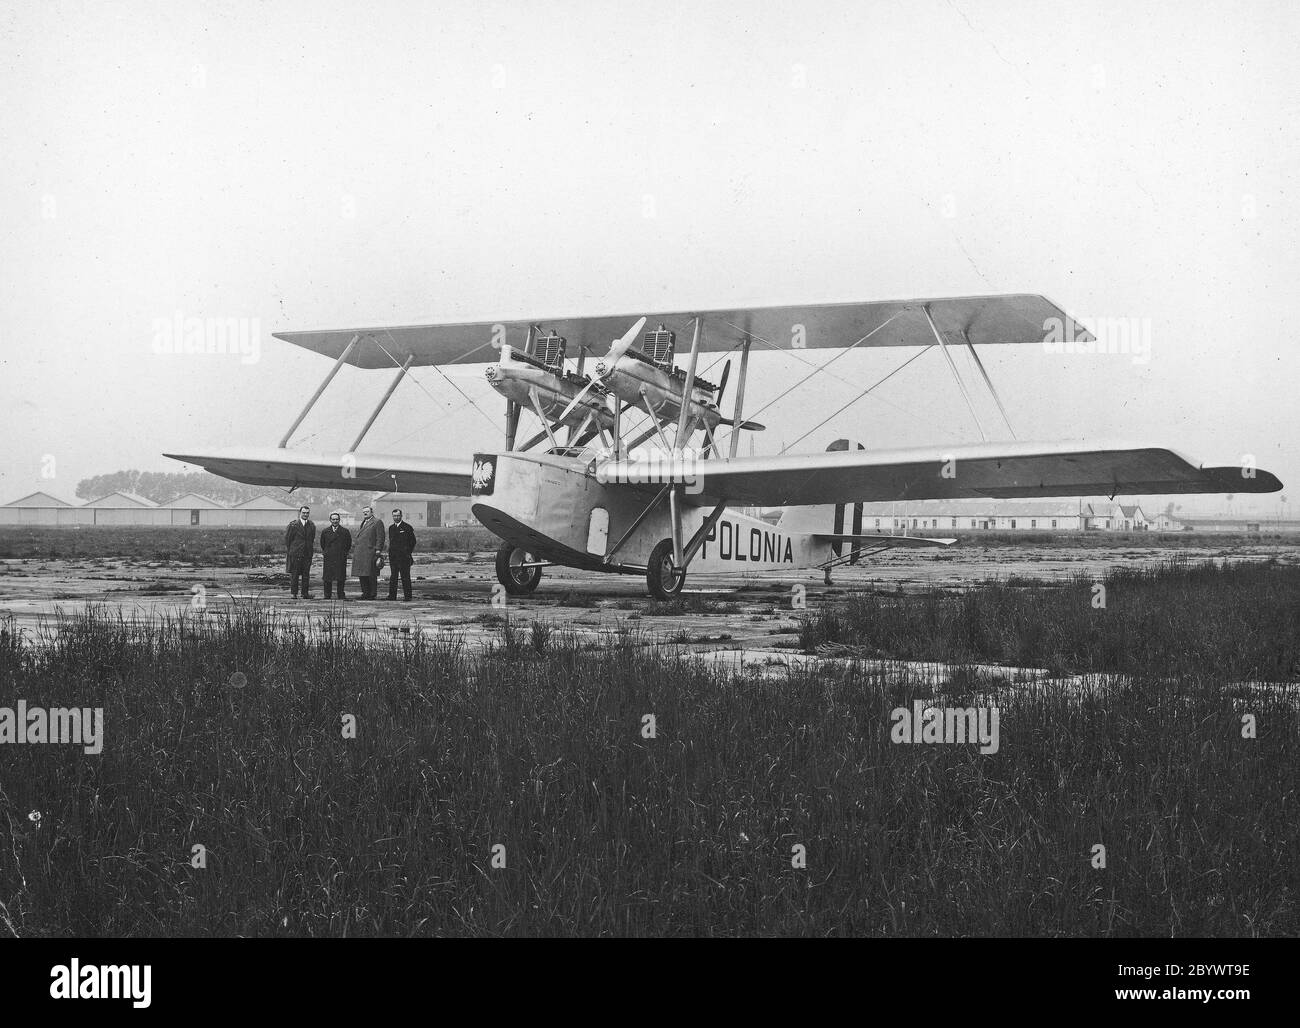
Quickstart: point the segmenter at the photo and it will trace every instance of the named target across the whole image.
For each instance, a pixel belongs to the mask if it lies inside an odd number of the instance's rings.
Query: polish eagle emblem
[[[472,485],[475,490],[481,490],[491,485],[494,476],[495,466],[493,461],[484,459],[476,459],[473,463],[471,477]]]

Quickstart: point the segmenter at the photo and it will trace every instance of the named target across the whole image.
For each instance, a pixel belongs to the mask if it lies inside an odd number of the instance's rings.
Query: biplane
[[[1023,294],[583,317],[544,318],[279,333],[275,337],[334,360],[331,369],[274,449],[245,448],[169,456],[245,484],[469,495],[474,516],[502,541],[496,556],[496,576],[511,596],[534,591],[548,565],[645,576],[650,594],[663,600],[679,593],[688,573],[821,569],[826,572],[891,547],[937,547],[954,541],[863,530],[863,502],[935,499],[1270,492],[1283,488],[1276,476],[1249,466],[1204,467],[1166,447],[1020,442],[978,352],[983,346],[1041,344],[1051,332],[1089,341],[1089,333],[1046,297]],[[784,396],[849,351],[867,346],[938,350],[976,424],[982,441],[941,447],[868,448],[841,439],[824,452],[740,456],[741,434],[764,429],[744,408],[751,355],[757,351],[839,350],[780,395]],[[363,450],[364,439],[412,367],[484,364],[487,381],[504,399],[504,444],[466,457],[396,455]],[[314,453],[288,448],[292,436],[344,365],[373,370],[396,369],[386,390],[345,453]],[[990,441],[953,353],[967,354],[1013,438]],[[776,525],[741,512],[745,507],[786,508]],[[715,383],[699,363],[705,353],[726,361]],[[730,407],[726,404],[733,358],[738,364]]]

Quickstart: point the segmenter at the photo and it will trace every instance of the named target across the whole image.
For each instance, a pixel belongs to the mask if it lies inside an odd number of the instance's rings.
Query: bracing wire
[[[745,419],[755,418],[790,393],[801,386],[815,375],[824,372],[833,363],[884,328],[894,320],[906,312],[908,308],[904,308],[893,315],[849,346],[843,349],[823,365],[812,365],[808,362],[803,362],[813,367],[812,371],[756,411],[752,415],[747,414]],[[775,345],[757,336],[752,337],[775,347]],[[780,352],[790,352],[783,349]]]
[[[437,364],[431,365],[452,387],[460,395],[484,417],[495,430],[499,430],[499,427],[494,419],[489,415],[470,397],[443,372]],[[395,358],[378,340],[371,336],[370,338],[393,363],[397,367],[402,367],[402,363]],[[433,402],[438,403],[436,397],[417,379],[407,374]],[[397,343],[392,339],[391,332],[385,330],[395,347]]]
[[[901,371],[935,345],[931,344],[913,355],[900,365],[849,401],[791,443],[784,446],[779,452],[783,454],[808,436],[822,427],[849,407],[865,397],[876,388]]]

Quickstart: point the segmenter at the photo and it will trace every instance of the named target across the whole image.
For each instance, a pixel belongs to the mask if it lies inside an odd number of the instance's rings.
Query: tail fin
[[[789,532],[813,534],[821,533],[840,534],[861,534],[863,525],[863,503],[852,503],[852,520],[848,523],[849,505],[844,503],[793,507],[787,508],[777,526]],[[827,447],[827,452],[866,449],[863,444],[840,438]],[[840,556],[845,543],[838,542],[832,543],[835,556]],[[858,558],[855,553],[849,562],[856,563]]]

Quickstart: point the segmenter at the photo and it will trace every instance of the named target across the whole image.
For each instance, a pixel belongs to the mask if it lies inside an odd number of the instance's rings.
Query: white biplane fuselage
[[[644,573],[654,546],[672,534],[671,510],[664,504],[644,513],[658,491],[656,486],[601,481],[595,453],[572,456],[510,452],[474,455],[472,512],[487,529],[541,561],[612,572]],[[838,557],[832,539],[812,533],[794,532],[727,508],[705,533],[690,568],[695,574],[771,571],[815,567]],[[704,525],[710,511],[702,507],[682,506],[682,534],[689,539]]]

